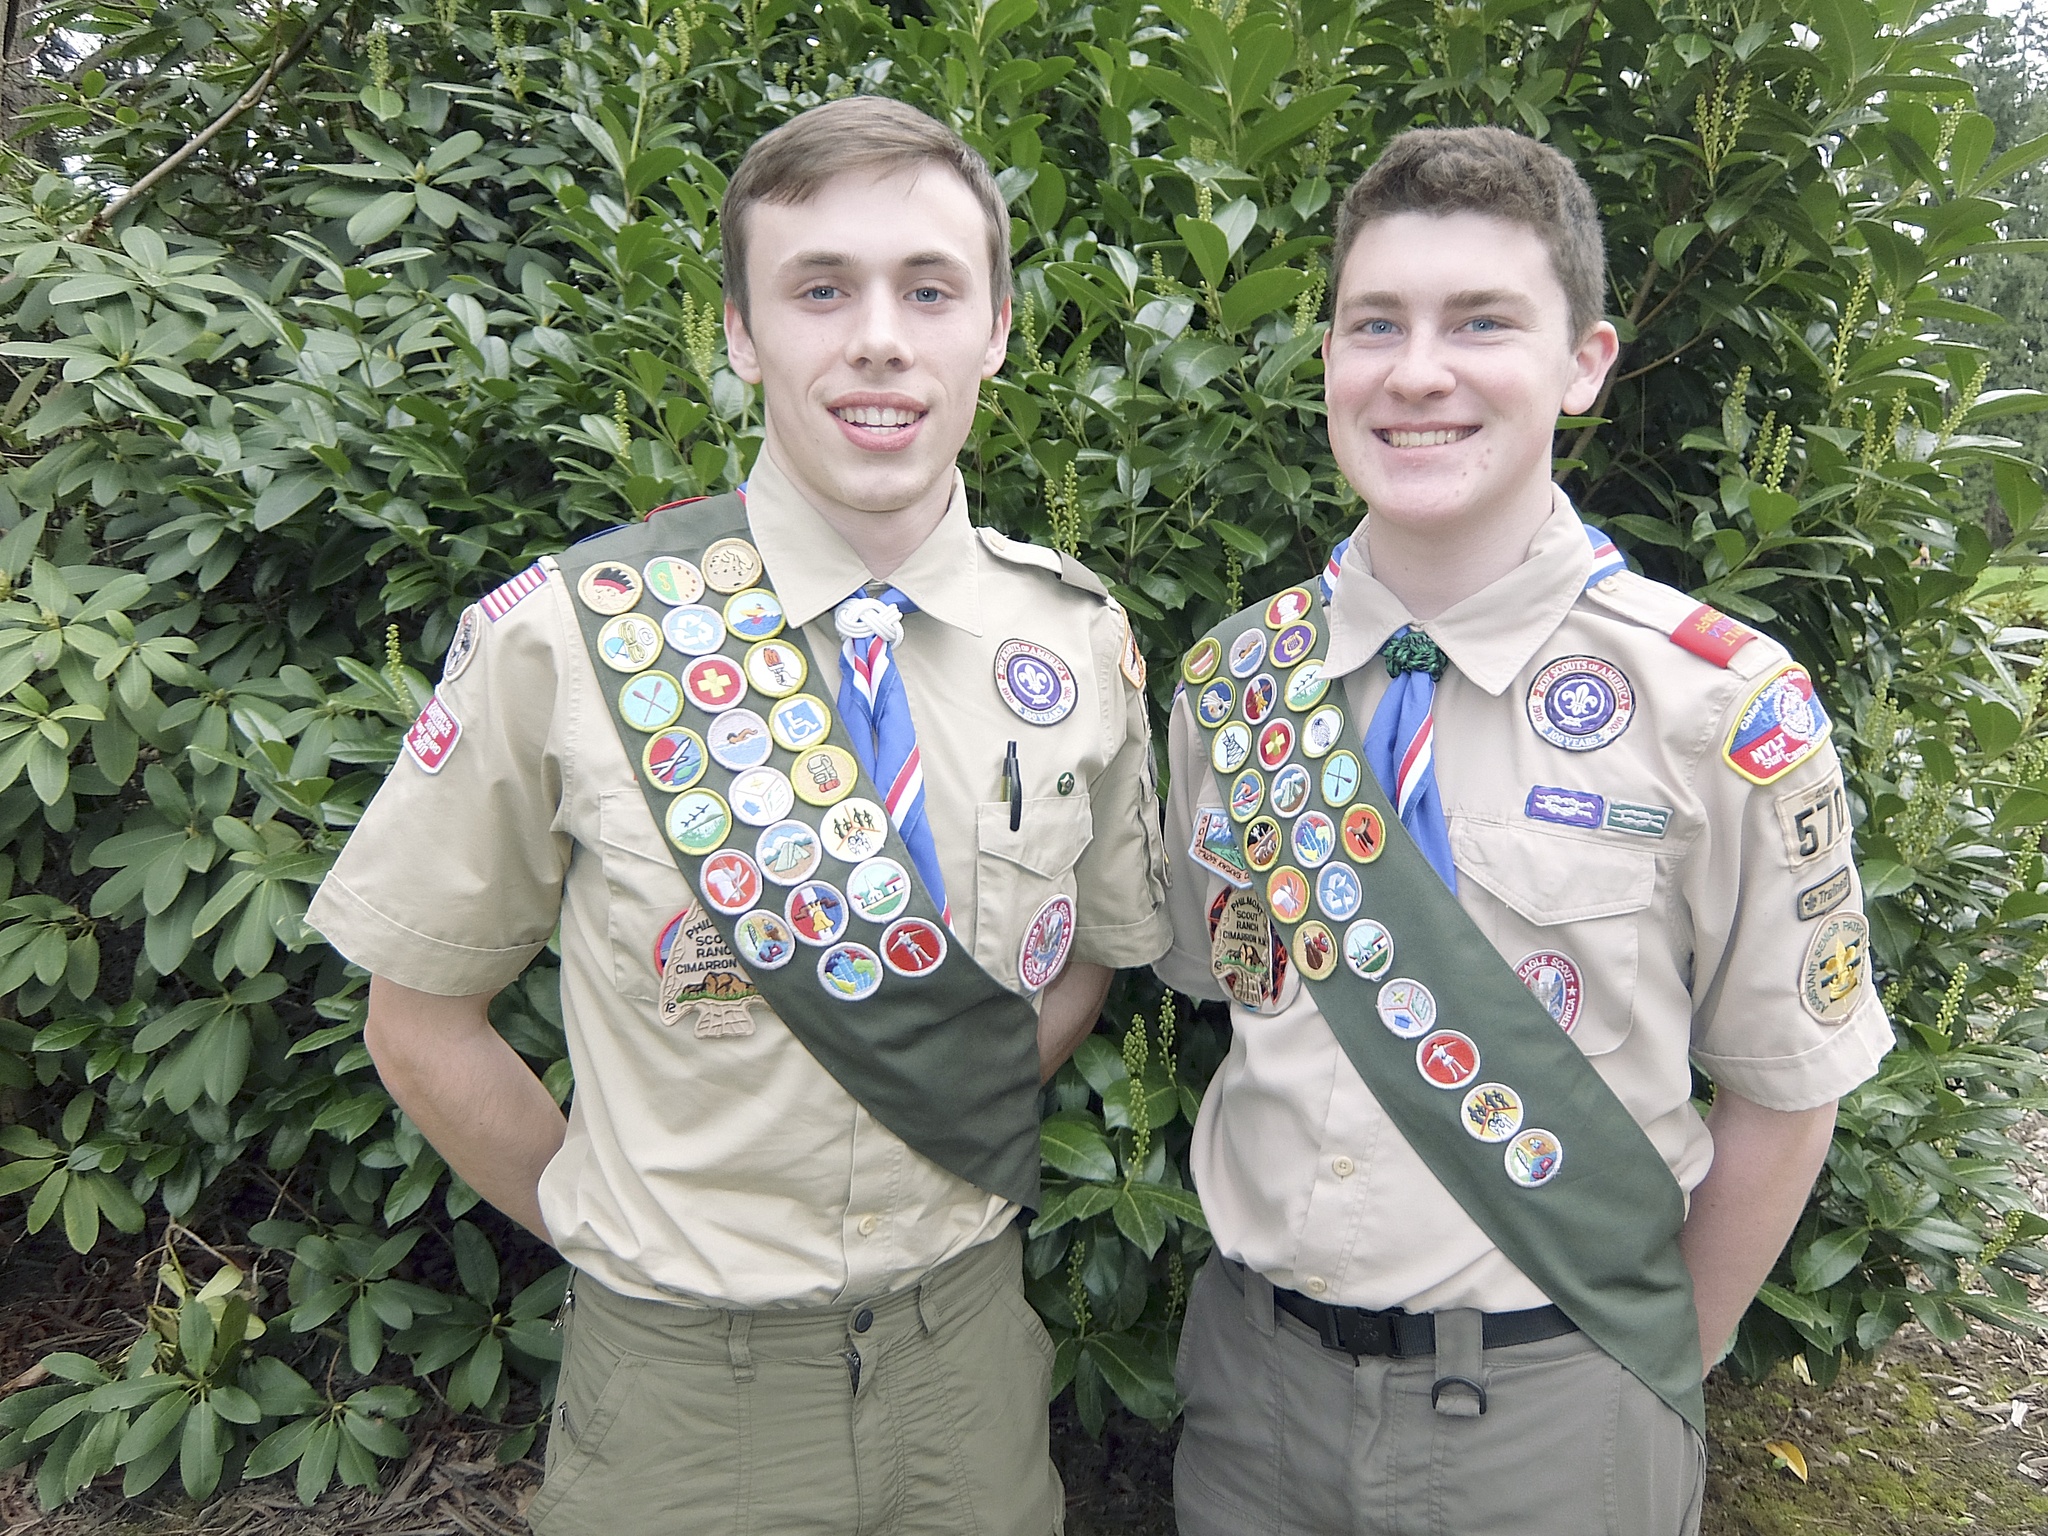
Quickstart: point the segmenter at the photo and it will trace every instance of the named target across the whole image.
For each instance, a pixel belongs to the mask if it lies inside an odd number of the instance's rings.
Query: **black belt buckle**
[[[1390,1317],[1387,1313],[1362,1309],[1332,1307],[1338,1341],[1336,1347],[1355,1356],[1384,1356],[1397,1354],[1397,1341]]]

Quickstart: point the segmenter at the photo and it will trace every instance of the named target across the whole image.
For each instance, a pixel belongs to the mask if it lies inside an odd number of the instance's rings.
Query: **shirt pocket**
[[[661,986],[655,951],[662,930],[674,917],[694,904],[694,898],[673,858],[666,852],[642,794],[636,789],[605,791],[599,797],[599,848],[607,899],[606,930],[611,951],[615,987],[621,997],[657,1005]]]
[[[1656,855],[1645,850],[1607,846],[1518,827],[1461,820],[1451,832],[1459,879],[1478,885],[1501,905],[1490,925],[1502,938],[1501,954],[1589,1057],[1619,1048],[1634,1027],[1640,930],[1656,894]]]
[[[1077,896],[1075,866],[1093,838],[1093,817],[1087,790],[1078,784],[1072,795],[1024,800],[1017,830],[1011,830],[1009,801],[980,804],[976,809],[977,839],[974,958],[1004,986],[1022,993],[1018,957],[1027,926],[1042,905],[1056,895]]]

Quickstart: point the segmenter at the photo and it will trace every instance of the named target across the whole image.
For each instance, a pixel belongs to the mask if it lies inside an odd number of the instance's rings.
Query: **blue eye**
[[[912,297],[922,304],[936,303],[942,300],[944,296],[940,289],[930,286],[924,286],[913,290]]]
[[[1375,336],[1384,336],[1393,334],[1395,330],[1394,322],[1384,319],[1367,320],[1361,328],[1365,334]]]
[[[1477,332],[1489,332],[1501,329],[1501,323],[1497,320],[1485,317],[1480,317],[1468,322],[1469,328]]]
[[[809,288],[806,292],[806,297],[818,301],[826,301],[839,295],[835,286],[819,284]]]

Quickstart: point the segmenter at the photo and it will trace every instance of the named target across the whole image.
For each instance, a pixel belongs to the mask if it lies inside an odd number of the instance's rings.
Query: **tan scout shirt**
[[[1836,755],[1828,744],[1765,788],[1744,779],[1722,756],[1732,725],[1754,692],[1788,661],[1775,641],[1752,639],[1725,669],[1680,648],[1667,634],[1697,606],[1693,599],[1629,573],[1584,590],[1594,562],[1580,521],[1562,496],[1524,565],[1425,624],[1372,577],[1364,536],[1354,537],[1339,576],[1326,672],[1343,678],[1353,750],[1391,680],[1375,653],[1403,623],[1427,631],[1451,658],[1434,702],[1434,764],[1452,838],[1460,904],[1503,958],[1555,983],[1538,956],[1560,953],[1576,965],[1581,989],[1571,1036],[1646,1131],[1688,1193],[1706,1176],[1712,1141],[1690,1102],[1689,1058],[1719,1084],[1763,1106],[1792,1111],[1831,1101],[1872,1074],[1893,1037],[1866,973],[1846,1016],[1825,1023],[1800,1002],[1810,946],[1827,919],[1861,913]],[[1233,1006],[1234,1042],[1205,1099],[1192,1145],[1195,1181],[1220,1249],[1281,1284],[1342,1305],[1502,1310],[1543,1305],[1545,1298],[1484,1236],[1394,1128],[1347,1059],[1291,967],[1278,997],[1259,1012]],[[1171,716],[1168,817],[1174,949],[1155,969],[1174,989],[1221,1000],[1210,966],[1209,903],[1224,885],[1186,855],[1196,807],[1224,804],[1184,697]],[[1593,751],[1565,751],[1537,734],[1526,708],[1532,682],[1551,661],[1585,654],[1619,666],[1633,689],[1634,717],[1619,738]],[[1651,813],[1622,813],[1641,832],[1560,824],[1593,796]],[[1837,875],[1838,905],[1802,922],[1801,898]],[[1575,792],[1565,800],[1529,801],[1538,787]]]
[[[559,927],[563,1017],[577,1084],[564,1145],[541,1179],[541,1212],[562,1254],[612,1288],[631,1295],[746,1307],[832,1303],[897,1289],[1005,1227],[1015,1209],[927,1161],[867,1114],[757,998],[750,1035],[703,1038],[659,1021],[655,947],[665,925],[694,902],[619,745],[563,579],[555,575],[489,623],[471,660],[437,691],[463,733],[435,775],[402,754],[312,905],[309,921],[351,960],[403,986],[449,996],[491,991],[515,979]],[[959,939],[1001,983],[1018,987],[1018,950],[1031,915],[1057,891],[1077,901],[1072,959],[1117,967],[1150,963],[1167,945],[1163,873],[1143,695],[1121,672],[1126,620],[1111,603],[1057,579],[1058,557],[971,527],[958,478],[945,519],[891,580],[918,604],[896,653],[919,732],[928,808]],[[763,455],[748,486],[750,529],[792,623],[802,625],[819,674],[807,686],[836,708],[839,665],[831,609],[870,579],[860,559]],[[1019,635],[1051,647],[1074,672],[1078,706],[1051,727],[1030,726],[1004,706],[993,680],[996,647]],[[1016,740],[1026,788],[1020,831],[1011,833],[999,777],[1007,741]]]

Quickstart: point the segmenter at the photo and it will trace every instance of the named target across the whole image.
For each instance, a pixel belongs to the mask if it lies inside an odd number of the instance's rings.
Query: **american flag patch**
[[[480,605],[487,616],[495,623],[528,595],[542,586],[548,578],[547,569],[539,562],[498,587],[481,599]]]

